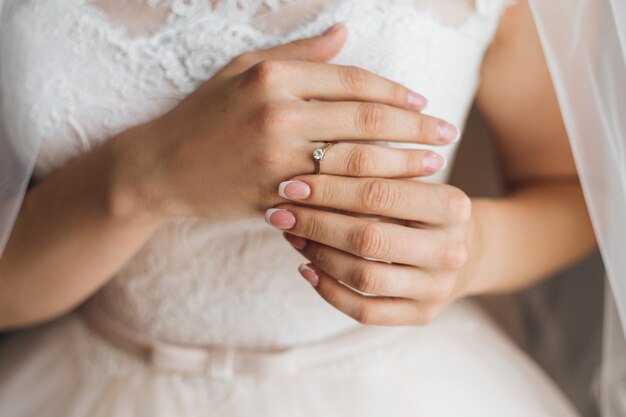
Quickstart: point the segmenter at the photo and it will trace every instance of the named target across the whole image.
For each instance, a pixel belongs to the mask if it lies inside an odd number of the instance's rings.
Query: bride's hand
[[[344,176],[407,177],[431,174],[443,165],[443,159],[433,152],[420,150],[403,150],[355,143],[354,141],[380,140],[443,145],[455,139],[457,130],[444,122],[418,113],[425,103],[422,97],[403,86],[358,68],[324,63],[340,50],[347,36],[346,28],[341,25],[321,36],[239,56],[164,116],[138,128],[139,145],[130,164],[137,167],[131,177],[146,178],[133,192],[148,210],[164,216],[201,216],[214,219],[236,218],[263,213],[266,208],[280,202],[275,188],[284,178],[314,172],[312,151],[326,141],[348,141],[335,146],[323,165],[325,173]]]
[[[406,180],[359,178],[345,178],[322,175],[300,176],[280,185],[280,194],[285,198],[307,206],[284,204],[267,211],[266,218],[271,225],[286,231],[286,239],[312,263],[300,267],[301,273],[327,302],[362,323],[382,325],[427,324],[450,302],[468,293],[469,285],[468,278],[475,265],[480,245],[471,208],[471,201],[461,190],[445,184],[428,184]],[[393,220],[389,223],[322,210],[316,207],[380,216]],[[369,260],[364,258],[383,260],[388,262]]]

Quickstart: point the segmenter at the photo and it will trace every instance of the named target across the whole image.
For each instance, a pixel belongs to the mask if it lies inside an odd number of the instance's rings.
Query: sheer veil
[[[601,384],[601,408],[604,417],[626,416],[626,343],[623,329],[626,329],[626,219],[626,2],[619,0],[530,0],[536,23],[557,93],[565,123],[604,262],[611,291],[607,293],[605,307],[605,335]]]
[[[21,136],[7,131],[9,123],[5,123],[3,119],[7,113],[4,109],[11,105],[8,101],[6,95],[2,93],[1,86],[6,84],[7,79],[0,83],[0,257],[2,253],[16,217],[32,172],[39,147],[38,140],[26,141],[19,141],[15,139]],[[11,39],[4,34],[0,25],[0,42],[5,44],[3,48],[11,46]],[[11,75],[1,70],[0,77],[11,77]],[[3,0],[0,0],[0,14],[4,13]]]

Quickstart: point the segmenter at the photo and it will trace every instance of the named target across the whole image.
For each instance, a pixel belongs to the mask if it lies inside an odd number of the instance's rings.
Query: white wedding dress
[[[359,66],[403,83],[429,98],[428,112],[463,127],[478,81],[483,54],[496,29],[505,0],[111,0],[0,0],[0,123],[20,140],[43,139],[34,175],[40,179],[120,131],[163,114],[235,56],[243,52],[318,34],[335,22],[346,22],[350,34],[346,46],[332,62]],[[243,375],[223,367],[188,373],[155,368],[138,356],[116,346],[86,322],[80,311],[15,335],[0,343],[0,416],[5,417],[318,416],[529,417],[572,417],[577,415],[555,386],[470,300],[451,305],[438,320],[426,327],[406,327],[389,339],[372,333],[379,343],[365,350],[366,343],[344,343],[344,353],[325,361],[295,372]],[[225,346],[241,350],[301,349],[316,343],[324,350],[325,341],[362,327],[324,302],[299,275],[296,268],[303,260],[277,232],[259,219],[219,223],[183,218],[168,221],[134,258],[92,299],[110,319],[151,339],[178,346]],[[449,168],[428,180],[444,182]],[[442,151],[452,161],[456,144]]]

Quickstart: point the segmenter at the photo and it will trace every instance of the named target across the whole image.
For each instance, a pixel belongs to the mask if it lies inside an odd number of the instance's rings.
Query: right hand
[[[277,194],[277,185],[285,179],[314,171],[312,151],[326,141],[345,141],[332,147],[322,164],[322,173],[343,176],[394,177],[413,177],[431,174],[443,165],[444,160],[433,152],[422,150],[404,150],[358,143],[353,141],[391,141],[443,145],[455,139],[457,132],[450,124],[418,113],[426,101],[403,86],[358,68],[324,63],[339,52],[346,39],[347,29],[341,25],[320,36],[294,42],[269,49],[240,55],[173,109],[159,118],[140,127],[140,164],[145,182],[138,192],[149,209],[163,216],[195,216],[223,220],[257,215],[281,201]]]

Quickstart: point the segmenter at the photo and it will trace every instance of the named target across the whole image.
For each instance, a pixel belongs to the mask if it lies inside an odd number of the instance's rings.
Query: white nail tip
[[[317,287],[319,283],[319,277],[315,271],[307,265],[303,264],[297,269],[300,273],[313,287]]]
[[[280,197],[287,199],[290,199],[286,196],[285,191],[286,187],[290,184],[296,182],[294,181],[284,181],[279,184],[278,193]]]
[[[268,209],[265,213],[265,219],[266,223],[270,224],[271,226],[270,218],[274,213],[280,210],[281,209]]]

